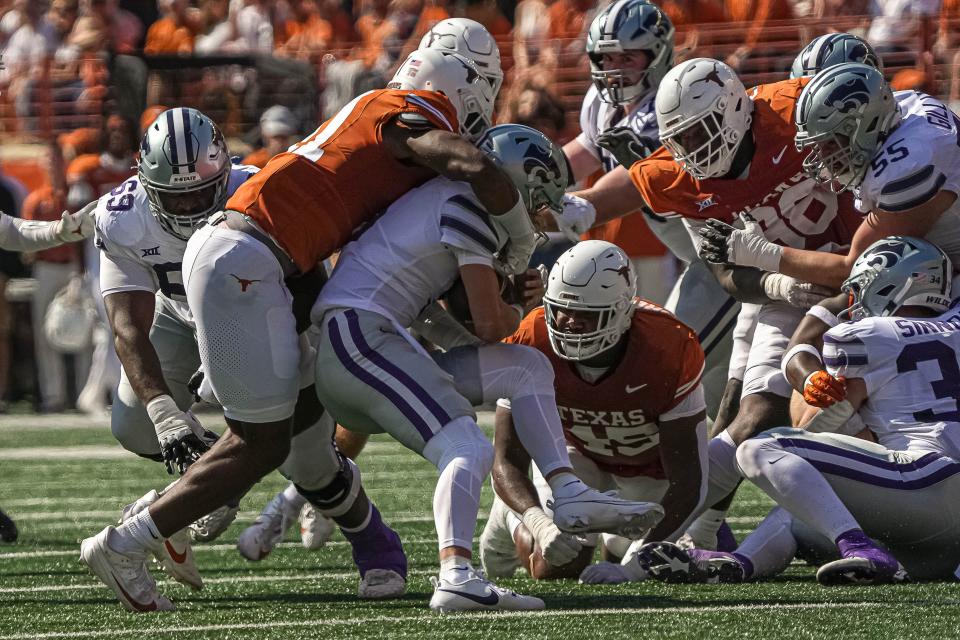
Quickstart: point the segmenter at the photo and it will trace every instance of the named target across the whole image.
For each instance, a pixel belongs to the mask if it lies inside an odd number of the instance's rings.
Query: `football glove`
[[[807,404],[820,408],[827,408],[846,398],[846,380],[842,377],[834,377],[826,371],[819,370],[809,374],[804,383],[803,397]]]
[[[650,155],[659,145],[649,138],[638,135],[630,126],[616,126],[605,131],[597,137],[596,141],[598,146],[608,151],[624,168],[628,169],[636,162]]]
[[[708,262],[758,268],[765,271],[778,272],[783,249],[784,248],[769,241],[764,237],[761,226],[748,215],[742,215],[740,219],[745,227],[741,230],[718,219],[709,219],[699,233],[701,240],[699,252],[701,257]]]
[[[647,572],[634,556],[625,563],[621,564],[606,562],[601,562],[587,566],[581,573],[578,581],[583,584],[618,584],[628,582],[638,582],[648,579]]]
[[[218,437],[212,432],[205,430],[190,411],[180,411],[173,399],[168,395],[160,395],[147,404],[147,411],[155,427],[164,463],[168,473],[172,475],[176,472],[183,474],[190,465],[201,457]]]
[[[805,310],[835,293],[829,288],[809,283],[801,282],[792,277],[777,273],[767,273],[763,276],[762,285],[765,293],[772,301],[784,301],[798,308]]]
[[[94,213],[98,201],[94,200],[73,214],[66,211],[62,213],[61,221],[57,222],[56,232],[56,237],[64,243],[77,242],[93,235],[95,228]]]
[[[562,201],[563,208],[561,212],[550,210],[559,230],[571,241],[577,242],[582,234],[590,230],[596,219],[596,211],[592,203],[581,197],[569,194],[564,194]]]
[[[525,511],[522,517],[522,522],[531,533],[539,546],[544,560],[554,566],[563,566],[573,561],[580,553],[582,549],[582,544],[576,536],[562,532],[544,512],[540,507],[532,507]]]

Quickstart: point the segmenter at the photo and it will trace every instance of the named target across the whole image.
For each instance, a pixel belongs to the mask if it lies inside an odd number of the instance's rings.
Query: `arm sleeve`
[[[33,252],[58,246],[64,243],[56,235],[58,221],[29,221],[16,218],[0,213],[0,248],[11,251],[20,252]],[[28,213],[26,205],[23,212]]]

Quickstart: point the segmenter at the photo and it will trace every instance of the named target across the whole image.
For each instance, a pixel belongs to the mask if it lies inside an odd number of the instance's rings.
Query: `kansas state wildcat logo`
[[[871,100],[870,90],[864,79],[860,76],[856,76],[837,86],[830,92],[825,101],[827,105],[832,107],[842,113],[847,113],[861,108]]]
[[[891,268],[903,259],[908,248],[905,243],[886,243],[870,251],[869,257],[867,259],[867,265],[875,268],[879,270]]]

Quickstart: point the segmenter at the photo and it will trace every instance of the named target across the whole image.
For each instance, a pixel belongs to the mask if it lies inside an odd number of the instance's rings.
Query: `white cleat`
[[[500,498],[495,497],[489,516],[479,540],[479,549],[481,562],[484,572],[491,577],[511,577],[520,565],[514,541],[506,521],[506,517],[508,508]]]
[[[239,506],[223,505],[207,515],[200,518],[189,526],[189,534],[191,539],[196,542],[209,542],[214,540],[218,537],[232,524],[236,517],[239,510]]]
[[[553,510],[553,521],[562,531],[575,534],[596,533],[611,533],[635,540],[641,538],[664,517],[664,510],[659,504],[648,502],[638,502],[621,500],[615,492],[600,492],[589,487],[581,482],[577,481],[554,493],[553,499],[547,501],[547,506]]]
[[[202,578],[195,562],[187,530],[183,529],[166,539],[161,551],[154,553],[155,560],[165,573],[177,581],[190,587],[195,590],[201,590],[203,586]],[[125,522],[150,505],[158,499],[160,495],[156,490],[152,490],[131,504],[123,507],[120,519],[121,524]]]
[[[375,568],[367,571],[359,583],[358,594],[361,599],[384,599],[400,597],[406,592],[406,580],[396,572],[388,569],[379,569]]]
[[[333,520],[319,513],[315,507],[308,502],[303,505],[299,515],[301,540],[303,547],[309,550],[316,550],[322,548],[332,537],[336,527]]]
[[[435,590],[429,604],[432,610],[442,613],[483,610],[492,611],[540,610],[546,608],[543,600],[535,597],[521,595],[496,585],[485,577],[483,573],[470,567],[442,573],[440,578],[430,578]]]
[[[243,557],[251,561],[259,561],[265,558],[283,538],[285,533],[292,525],[294,521],[292,511],[285,497],[281,491],[268,503],[252,525],[246,528],[240,535],[237,542],[237,549]]]
[[[100,581],[113,590],[123,606],[133,612],[171,611],[175,610],[173,603],[158,592],[156,583],[148,571],[145,562],[147,554],[122,554],[111,549],[108,544],[109,535],[116,529],[109,525],[97,535],[82,541],[80,559]]]

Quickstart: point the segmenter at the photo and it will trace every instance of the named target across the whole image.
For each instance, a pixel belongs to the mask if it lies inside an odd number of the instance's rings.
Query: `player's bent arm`
[[[493,486],[496,493],[510,509],[517,513],[522,514],[530,508],[541,506],[534,486],[528,474],[532,459],[523,446],[514,426],[510,409],[498,405],[496,409],[494,444],[495,456],[492,471]]]
[[[701,505],[705,497],[705,468],[707,443],[705,409],[693,415],[659,423],[661,460],[669,486],[661,502],[665,515],[646,539],[652,541],[673,539],[678,531]]]
[[[154,315],[155,293],[141,290],[110,292],[103,298],[109,322],[114,333],[116,351],[134,391],[145,406],[156,397],[171,394],[164,379],[159,359],[149,337]]]
[[[708,267],[723,289],[738,301],[743,303],[764,304],[770,302],[763,285],[763,281],[767,273],[751,267],[743,267],[705,262]]]
[[[940,217],[956,200],[958,194],[943,190],[926,202],[909,210],[898,212],[876,210],[868,214],[855,233],[848,253],[844,255],[802,250],[785,247],[781,256],[779,272],[807,282],[837,287],[847,278],[854,263],[864,250],[879,239],[894,235],[925,237]]]
[[[462,137],[452,132],[439,129],[409,129],[392,122],[383,127],[382,138],[387,148],[397,159],[424,166],[449,179],[469,183],[481,204],[490,215],[497,216],[509,212],[518,202],[518,192],[510,178],[502,171],[479,149]]]
[[[789,341],[782,366],[783,372],[791,386],[800,393],[804,393],[805,383],[811,374],[825,369],[818,353],[822,351],[823,335],[838,323],[836,316],[848,306],[848,294],[842,293],[831,298],[825,299],[813,307],[801,320]],[[800,350],[801,345],[808,345],[810,349]]]
[[[508,305],[501,298],[499,281],[493,267],[482,264],[464,264],[459,267],[460,276],[464,286],[474,327],[474,335],[486,342],[497,342],[515,332],[524,314],[524,309],[518,305]]]
[[[632,182],[628,170],[618,165],[615,169],[605,174],[591,187],[573,194],[585,199],[592,204],[596,212],[595,226],[601,225],[615,219],[642,209],[645,205],[643,198]]]
[[[595,156],[576,138],[575,138],[563,146],[562,150],[569,164],[572,174],[574,182],[580,182],[602,168],[600,160]]]

